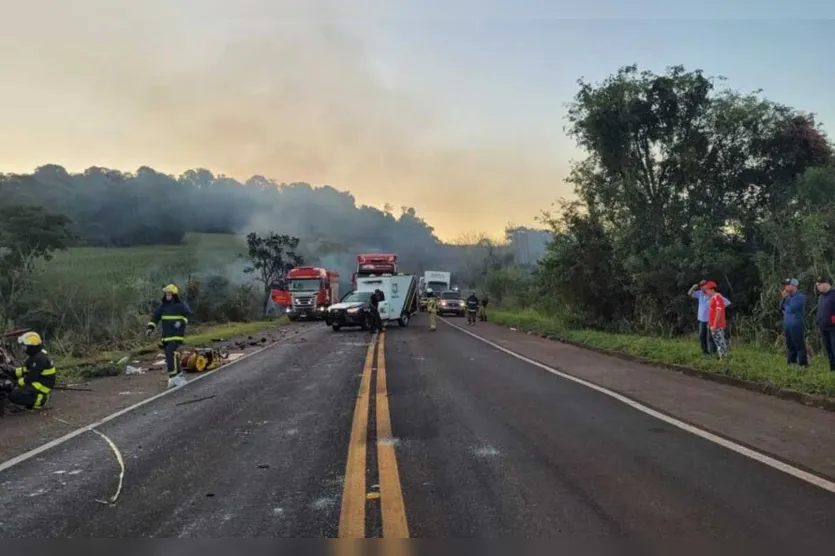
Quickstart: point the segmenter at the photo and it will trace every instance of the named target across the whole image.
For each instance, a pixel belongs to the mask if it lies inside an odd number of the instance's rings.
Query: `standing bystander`
[[[787,361],[788,365],[797,364],[804,368],[809,364],[805,344],[805,308],[806,302],[804,294],[798,290],[799,281],[791,277],[784,282],[785,286],[782,292],[782,297],[780,308],[783,315],[783,325],[787,351]]]
[[[694,284],[688,292],[688,296],[692,297],[698,300],[698,306],[697,317],[699,324],[699,335],[701,347],[704,355],[710,355],[716,351],[716,346],[710,331],[708,313],[708,307],[709,297],[705,292],[705,286],[710,282],[707,280],[701,280],[698,284]],[[720,294],[726,307],[730,306],[731,302],[726,298]]]
[[[832,279],[828,277],[819,277],[816,281],[816,288],[820,295],[815,322],[820,331],[822,345],[828,357],[830,371],[835,371],[835,291],[832,287]]]
[[[704,292],[708,299],[708,323],[711,335],[715,345],[717,353],[720,359],[727,357],[728,353],[728,348],[727,339],[725,333],[727,326],[724,297],[716,291],[716,282],[708,281],[704,287]]]

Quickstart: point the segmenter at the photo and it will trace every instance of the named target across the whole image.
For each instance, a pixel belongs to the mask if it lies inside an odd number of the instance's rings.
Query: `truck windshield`
[[[368,302],[373,292],[362,292],[352,291],[342,298],[341,302]]]
[[[437,292],[439,291],[443,291],[444,289],[449,287],[449,284],[442,282],[430,281],[427,285],[426,287],[432,289]]]
[[[290,292],[307,291],[314,291],[319,289],[319,285],[320,283],[319,279],[312,278],[310,279],[293,279],[289,280],[288,284],[288,288]]]

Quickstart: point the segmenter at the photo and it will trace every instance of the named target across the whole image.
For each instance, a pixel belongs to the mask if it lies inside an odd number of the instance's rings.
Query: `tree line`
[[[555,234],[536,272],[536,302],[571,318],[575,324],[614,330],[633,330],[666,335],[688,332],[696,326],[695,305],[685,294],[690,286],[704,277],[712,279],[732,302],[733,332],[772,343],[779,328],[779,294],[784,279],[796,276],[810,293],[816,276],[832,272],[835,221],[835,173],[832,144],[812,115],[764,98],[759,91],[745,94],[721,87],[722,80],[676,66],[659,75],[633,66],[623,68],[599,84],[579,81],[579,90],[568,110],[569,132],[587,156],[574,164],[568,181],[574,186],[575,199],[562,201],[542,217]]]
[[[50,164],[39,167],[32,174],[0,174],[0,206],[20,205],[39,206],[49,211],[62,214],[71,220],[71,229],[81,245],[115,247],[181,243],[187,232],[222,233],[245,233],[257,227],[262,232],[276,229],[298,237],[337,240],[350,245],[373,245],[430,250],[440,244],[432,229],[411,207],[402,207],[400,215],[394,215],[392,209],[381,210],[366,206],[358,206],[352,195],[327,186],[315,188],[305,183],[281,183],[257,175],[243,183],[204,169],[189,170],[178,176],[167,175],[147,167],[139,168],[135,173],[92,167],[80,173],[71,173],[62,167]]]

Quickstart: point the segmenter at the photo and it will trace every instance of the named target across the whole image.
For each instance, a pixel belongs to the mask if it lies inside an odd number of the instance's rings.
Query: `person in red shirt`
[[[720,359],[726,357],[728,353],[728,346],[725,332],[727,327],[725,304],[723,297],[716,290],[717,286],[715,282],[711,281],[704,285],[705,294],[709,297],[708,312],[708,324],[717,349],[717,353]]]

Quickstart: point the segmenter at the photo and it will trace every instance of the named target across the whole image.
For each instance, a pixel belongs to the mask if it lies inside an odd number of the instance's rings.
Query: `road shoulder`
[[[0,463],[73,431],[158,394],[166,389],[167,379],[164,369],[158,365],[159,353],[154,352],[131,359],[130,364],[145,370],[142,374],[127,374],[82,380],[71,380],[67,385],[82,391],[56,391],[45,410],[8,415],[0,420],[3,433],[3,441],[0,445]],[[211,347],[226,348],[230,354],[245,355],[293,337],[307,327],[278,324],[259,333],[238,337],[220,339]],[[227,363],[217,370],[222,371]]]
[[[465,330],[507,349],[561,371],[614,391],[677,418],[828,478],[835,476],[835,413],[829,412],[726,385],[711,382],[538,337],[490,323],[480,323]],[[454,320],[447,323],[456,326],[462,325]],[[530,372],[540,372],[533,367]]]

